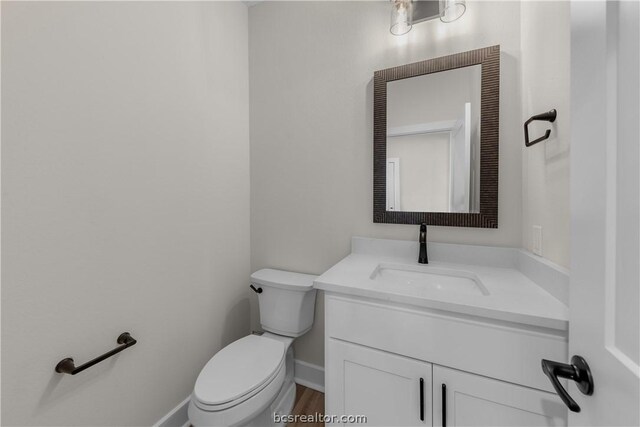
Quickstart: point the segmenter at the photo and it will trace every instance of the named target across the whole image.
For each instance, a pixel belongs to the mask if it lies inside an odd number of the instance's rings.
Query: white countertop
[[[430,259],[428,265],[418,264],[417,259],[417,242],[388,241],[393,250],[387,251],[385,240],[354,238],[354,252],[336,264],[315,280],[314,287],[329,292],[370,298],[421,307],[487,318],[564,331],[568,329],[568,307],[516,268],[517,264],[512,266],[505,259],[505,251],[518,249],[474,247],[465,245],[447,245],[447,249],[457,249],[451,246],[459,246],[457,252],[462,253],[465,262],[451,262],[440,259]],[[475,274],[488,291],[489,295],[457,293],[459,292],[422,289],[416,291],[416,287],[391,284],[371,279],[372,272],[382,263],[419,266],[427,271],[431,268],[443,268]],[[470,262],[474,257],[468,254],[480,253],[478,265]],[[493,262],[489,259],[496,254],[503,259]],[[371,243],[379,247],[375,250],[370,250]],[[434,252],[444,252],[434,247]],[[398,245],[402,245],[404,249],[398,250]],[[362,250],[363,243],[367,248]]]

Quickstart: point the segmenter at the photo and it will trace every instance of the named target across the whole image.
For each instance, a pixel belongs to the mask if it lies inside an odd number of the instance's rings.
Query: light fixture
[[[401,35],[405,34],[411,30],[413,24],[434,19],[439,17],[442,22],[449,23],[458,19],[466,12],[466,0],[390,0],[392,4],[390,32],[395,35]]]
[[[412,26],[413,13],[412,2],[411,0],[391,0],[393,4],[392,6],[390,30],[392,34],[397,36],[405,34],[411,30]]]
[[[440,0],[440,20],[445,23],[449,23],[454,21],[458,19],[465,13],[466,9],[466,0]]]

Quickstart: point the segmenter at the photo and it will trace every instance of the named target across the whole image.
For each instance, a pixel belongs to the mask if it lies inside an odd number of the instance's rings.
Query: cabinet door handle
[[[446,384],[443,383],[442,386],[442,427],[446,427],[446,410],[447,412],[446,403]]]
[[[420,409],[419,407],[420,413],[420,420],[424,422],[424,379],[422,378],[421,377],[419,383],[420,387],[419,391]]]

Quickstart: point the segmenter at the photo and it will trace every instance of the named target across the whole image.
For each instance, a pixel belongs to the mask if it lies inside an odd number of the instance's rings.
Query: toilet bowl
[[[313,321],[315,294],[312,283],[316,276],[268,269],[264,269],[252,274],[251,281],[258,293],[262,329],[273,331],[246,336],[228,345],[213,356],[198,375],[188,410],[190,423],[195,427],[208,426],[276,426],[274,413],[281,416],[290,414],[295,399],[294,368],[292,343],[295,337],[302,335],[310,329]]]
[[[288,343],[280,337],[267,334],[261,336],[257,335],[249,335],[229,345],[216,354],[202,370],[196,382],[189,407],[189,419],[194,426],[229,426],[252,425],[251,420],[255,418],[261,418],[259,425],[274,425],[272,414],[267,421],[268,414],[258,417],[261,413],[272,411],[280,413],[288,413],[292,408],[287,406],[285,400],[292,402],[295,398],[295,386],[293,382],[293,353],[290,344],[294,339],[288,337]],[[293,392],[293,396],[286,400],[287,392]],[[287,364],[291,365],[287,371]]]

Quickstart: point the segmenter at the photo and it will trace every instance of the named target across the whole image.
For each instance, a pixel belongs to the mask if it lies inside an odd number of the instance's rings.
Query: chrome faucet
[[[427,234],[426,223],[422,223],[420,226],[419,241],[420,246],[419,253],[419,257],[418,262],[422,264],[428,264],[427,247],[426,241],[427,239]]]

